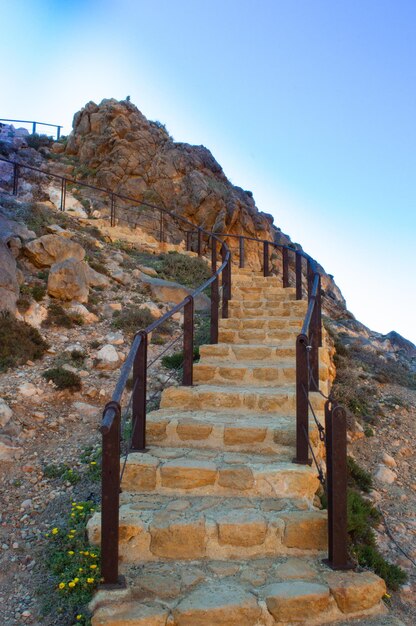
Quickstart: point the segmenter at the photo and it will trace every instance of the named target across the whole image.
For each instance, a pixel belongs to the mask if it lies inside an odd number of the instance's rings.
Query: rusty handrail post
[[[147,377],[147,352],[148,336],[146,331],[143,330],[139,332],[141,340],[136,353],[133,366],[133,382],[132,415],[132,428],[131,451],[145,451],[146,447],[146,399]]]
[[[295,253],[295,259],[296,281],[296,300],[301,300],[303,295],[302,282],[302,257],[297,250]]]
[[[211,285],[211,299],[210,334],[210,343],[214,344],[218,343],[218,331],[219,309],[219,286],[218,275]],[[213,275],[216,274],[217,268],[217,241],[215,237],[212,238],[211,261],[211,270]]]
[[[190,295],[184,307],[184,319],[183,326],[184,330],[183,343],[183,352],[184,356],[183,365],[183,386],[192,386],[193,382],[193,357],[194,335],[194,298]]]
[[[345,409],[340,406],[335,406],[328,400],[325,405],[325,418],[327,479],[326,477],[328,509],[328,558],[325,562],[334,570],[343,570],[350,569],[354,566],[349,562],[348,553],[347,501],[347,452],[346,419]]]
[[[19,170],[19,165],[16,163],[14,163],[13,168],[13,195],[16,196],[18,195],[18,190]]]
[[[227,266],[223,268],[222,277],[222,318],[228,318],[228,311],[229,289],[229,283],[230,273]],[[221,247],[221,253],[223,263],[225,261],[227,252],[224,242]],[[228,263],[231,261],[229,259]]]
[[[197,235],[198,235],[197,240],[197,250],[198,256],[201,256],[202,254],[202,229],[200,228],[198,228]]]
[[[269,274],[269,242],[264,240],[263,245],[263,276],[268,278]]]
[[[63,213],[65,211],[66,197],[66,182],[67,182],[65,178],[62,178],[61,183],[61,198],[60,209]]]
[[[244,269],[245,265],[245,254],[244,239],[241,235],[239,238],[239,267]]]
[[[292,461],[296,463],[305,465],[310,463],[308,455],[308,374],[307,352],[308,340],[307,335],[298,334],[296,342],[296,456]]]
[[[290,286],[289,283],[289,263],[288,250],[286,247],[282,248],[282,252],[283,274],[283,287],[286,288]]]
[[[102,492],[101,511],[101,535],[102,557],[101,574],[105,585],[116,585],[120,582],[118,574],[119,544],[119,504],[120,482],[120,434],[121,412],[119,403],[111,401],[105,407],[103,415],[110,411],[114,411],[114,416],[110,430],[102,430],[102,483],[101,488]]]

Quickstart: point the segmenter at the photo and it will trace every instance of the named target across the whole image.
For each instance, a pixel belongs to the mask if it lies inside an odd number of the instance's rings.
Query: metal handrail
[[[310,391],[319,391],[319,348],[322,344],[321,315],[321,277],[317,262],[303,251],[292,246],[244,235],[209,232],[174,212],[162,207],[80,181],[51,173],[39,168],[0,157],[0,161],[9,162],[13,167],[13,194],[17,196],[20,171],[26,169],[38,172],[61,181],[61,210],[65,210],[66,185],[71,184],[108,194],[111,204],[110,224],[114,227],[117,221],[130,221],[117,215],[116,204],[117,199],[160,211],[160,242],[164,236],[164,219],[168,216],[175,221],[180,231],[185,224],[186,246],[190,251],[192,236],[197,234],[197,255],[202,256],[203,236],[207,237],[212,253],[211,262],[212,276],[158,320],[136,333],[127,357],[122,367],[111,400],[105,405],[100,429],[103,436],[102,495],[102,544],[104,553],[102,575],[106,584],[113,585],[118,583],[118,515],[120,484],[121,401],[131,370],[135,380],[131,397],[133,426],[130,449],[144,451],[146,443],[146,391],[148,335],[178,311],[184,310],[184,352],[183,385],[192,385],[194,300],[206,287],[211,287],[211,343],[218,343],[219,278],[222,277],[222,317],[228,317],[228,303],[231,298],[231,252],[225,240],[231,238],[238,238],[239,268],[245,265],[245,241],[255,242],[263,247],[263,276],[270,276],[270,248],[282,250],[282,287],[290,287],[290,258],[294,256],[296,299],[301,300],[304,294],[303,278],[306,274],[308,306],[301,330],[296,342],[296,463],[309,464],[308,452],[311,447],[308,434],[309,424]],[[348,569],[345,508],[346,496],[346,464],[343,458],[338,462],[337,456],[344,454],[346,431],[343,410],[330,402],[326,407],[326,425],[325,442],[327,450],[327,478],[329,509],[329,564],[336,569]],[[217,245],[221,250],[222,264],[217,268]],[[306,271],[302,268],[306,260]]]
[[[56,139],[59,140],[61,133],[61,129],[64,127],[61,125],[59,125],[41,122],[30,120],[24,120],[14,119],[0,118],[0,123],[7,122],[14,122],[21,123],[32,124],[32,134],[36,134],[36,126],[39,125],[45,126],[49,126],[53,127],[57,129],[56,134],[57,132],[57,136]]]

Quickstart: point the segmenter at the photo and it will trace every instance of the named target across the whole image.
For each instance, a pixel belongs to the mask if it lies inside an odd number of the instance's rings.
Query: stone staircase
[[[93,626],[283,626],[340,623],[358,617],[362,626],[370,616],[383,613],[384,582],[370,572],[333,572],[322,563],[327,545],[326,512],[315,507],[315,494],[319,486],[315,467],[292,464],[295,448],[295,342],[306,312],[306,301],[295,301],[295,289],[275,287],[276,279],[254,274],[248,269],[233,272],[233,298],[229,303],[230,318],[220,321],[219,344],[202,346],[200,362],[194,366],[194,387],[170,387],[163,392],[160,410],[147,415],[147,453],[130,453],[123,477],[120,512],[120,555],[122,572],[128,581],[126,590],[98,591],[94,601]],[[328,391],[330,361],[327,349],[320,349],[320,383],[322,391]],[[100,542],[100,519],[97,513],[89,523],[90,540]],[[324,398],[315,392],[310,398],[316,412],[323,419]],[[320,449],[316,430],[313,421],[310,425],[312,444]]]

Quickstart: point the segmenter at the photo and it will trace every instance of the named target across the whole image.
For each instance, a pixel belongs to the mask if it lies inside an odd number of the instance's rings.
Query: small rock
[[[83,402],[73,402],[72,407],[73,410],[84,419],[89,418],[97,417],[99,410],[97,407]]]
[[[32,508],[32,499],[27,499],[22,502],[21,507],[23,509],[28,509]]]
[[[393,457],[388,454],[384,452],[382,456],[382,461],[387,467],[392,468],[397,467],[397,464]]]
[[[122,332],[118,331],[119,332],[111,332],[106,335],[106,340],[109,344],[114,345],[122,345],[124,342],[124,338]]]
[[[29,382],[26,382],[21,384],[18,388],[18,393],[23,396],[26,397],[31,397],[37,394],[39,392],[38,391],[35,385]]]
[[[97,367],[99,369],[112,369],[116,368],[119,362],[119,356],[114,346],[110,344],[107,344],[98,351],[96,356],[98,360]]]
[[[390,469],[383,465],[379,465],[375,474],[375,479],[380,482],[388,484],[392,484],[397,478],[396,474]]]
[[[0,398],[0,427],[3,428],[10,420],[13,414],[12,410],[2,398]]]

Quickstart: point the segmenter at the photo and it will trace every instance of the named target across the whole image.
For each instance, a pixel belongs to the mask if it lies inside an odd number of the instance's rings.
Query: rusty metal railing
[[[46,126],[56,128],[56,139],[59,140],[63,126],[61,125],[52,124],[29,120],[11,119],[4,118],[0,118],[0,124],[5,123],[23,123],[32,125],[32,134],[35,134],[37,126]]]
[[[66,178],[16,161],[0,158],[13,166],[12,184],[13,194],[18,196],[19,178],[24,170],[34,171],[58,180],[61,188],[61,210],[65,210],[65,197],[68,184],[103,193],[107,196],[110,205],[109,220],[112,227],[122,221],[134,226],[139,225],[140,212],[133,213],[137,205],[149,208],[160,216],[155,229],[160,242],[167,241],[166,222],[170,218],[185,240],[187,250],[193,250],[200,256],[210,251],[212,275],[207,281],[157,321],[136,333],[127,358],[122,367],[111,401],[105,406],[101,426],[103,442],[102,489],[102,575],[105,584],[111,586],[121,584],[118,572],[118,545],[120,476],[122,472],[120,458],[120,443],[127,418],[131,417],[132,426],[126,452],[146,450],[146,385],[148,369],[147,350],[149,334],[178,312],[184,311],[183,351],[184,355],[182,385],[193,385],[194,301],[197,295],[207,288],[211,289],[210,328],[210,342],[218,343],[218,317],[227,318],[231,294],[232,256],[228,241],[237,238],[237,249],[234,255],[240,268],[245,268],[246,242],[254,242],[261,248],[260,253],[263,276],[272,276],[271,254],[281,255],[281,283],[283,287],[295,287],[297,301],[307,297],[308,305],[301,332],[296,338],[296,455],[294,461],[300,464],[310,464],[309,451],[314,455],[309,436],[309,413],[316,419],[321,439],[325,442],[327,474],[325,480],[328,503],[328,564],[335,569],[347,569],[351,567],[348,561],[346,496],[347,490],[345,411],[328,398],[325,407],[325,428],[318,422],[309,396],[310,392],[322,393],[319,388],[319,349],[322,345],[321,314],[321,278],[317,262],[301,250],[271,241],[228,233],[215,233],[206,231],[176,213],[165,208],[85,183],[77,179]],[[123,416],[122,400],[131,372],[133,376],[133,388]],[[134,219],[117,212],[117,201],[129,201]]]

